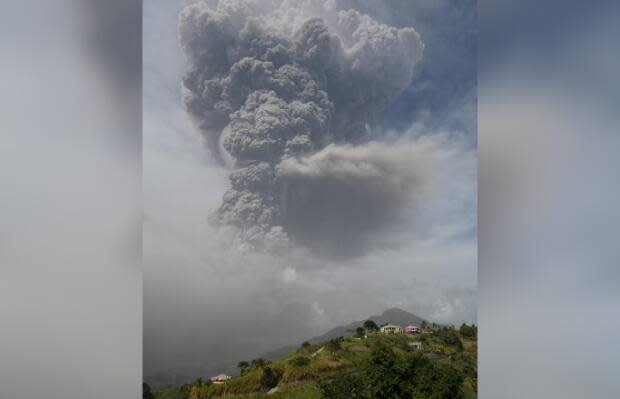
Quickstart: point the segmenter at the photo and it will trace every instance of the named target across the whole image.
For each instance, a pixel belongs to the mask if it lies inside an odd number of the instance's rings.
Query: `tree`
[[[403,398],[400,385],[401,379],[400,373],[399,360],[392,350],[388,347],[384,345],[380,345],[372,350],[369,361],[365,368],[365,380],[371,399],[384,399]]]
[[[187,395],[188,399],[191,396],[196,399],[202,399],[207,396],[204,396],[205,392],[202,389],[208,387],[214,383],[210,380],[206,380],[206,381],[201,378],[197,378],[194,382],[193,385],[195,388],[196,396],[192,396],[192,390],[191,386]],[[181,394],[183,395],[183,391]]]
[[[362,327],[357,327],[355,332],[355,336],[358,338],[363,338],[365,336],[366,332],[366,330]]]
[[[342,349],[341,343],[342,339],[342,337],[338,337],[329,341],[326,345],[326,349],[331,352],[336,352]]]
[[[464,351],[453,354],[451,357],[452,359],[452,364],[456,365],[465,375],[473,378],[477,378],[477,366],[476,359],[475,355],[470,352]]]
[[[155,399],[155,397],[147,383],[143,383],[143,399]]]
[[[460,327],[459,331],[462,336],[468,338],[475,338],[477,334],[477,327],[474,325],[470,326],[464,323]]]
[[[427,399],[427,397],[420,394],[419,392],[420,377],[426,369],[432,367],[431,361],[419,353],[412,353],[403,359],[400,367],[399,368],[400,373],[399,376],[399,385],[405,399],[406,398]]]
[[[413,372],[412,382],[405,391],[405,397],[409,397],[418,399],[465,399],[462,387],[464,379],[463,375],[452,365],[438,362],[436,363],[429,363],[424,367],[416,368]]]
[[[264,388],[269,389],[273,388],[278,385],[280,379],[280,375],[274,371],[271,367],[267,366],[263,368],[263,372],[260,380],[261,384]]]
[[[367,330],[366,331],[372,332],[380,330],[379,329],[378,325],[373,321],[372,320],[368,320],[363,323],[363,327]]]
[[[192,387],[191,384],[183,384],[180,388],[179,390],[180,394],[180,399],[189,399]]]
[[[259,358],[252,360],[251,365],[252,368],[262,368],[264,367],[269,363],[266,361],[262,358]]]
[[[304,349],[308,349],[311,345],[308,341],[304,341],[301,346]]]
[[[364,380],[370,399],[391,399],[395,398],[408,399],[464,399],[463,383],[465,378],[462,373],[452,365],[439,362],[435,363],[426,358],[421,354],[416,352],[402,355],[398,355],[388,346],[382,345],[374,348],[368,361],[364,368]]]
[[[425,330],[429,328],[428,324],[426,320],[424,320],[422,321],[420,326],[422,330]]]
[[[251,365],[246,361],[240,361],[237,365],[237,366],[240,370],[240,374],[243,375],[249,367]]]

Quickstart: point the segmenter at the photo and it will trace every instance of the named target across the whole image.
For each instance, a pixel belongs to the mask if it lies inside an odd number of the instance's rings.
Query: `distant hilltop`
[[[414,325],[418,326],[425,321],[423,318],[398,308],[392,308],[385,311],[380,315],[371,316],[366,319],[354,322],[347,325],[334,328],[322,335],[309,340],[310,343],[314,343],[321,342],[336,338],[340,336],[344,336],[353,335],[356,328],[361,327],[366,320],[371,320],[380,326],[386,324],[392,324],[401,326]]]
[[[363,320],[356,321],[344,326],[335,327],[322,335],[311,338],[307,340],[310,344],[315,344],[331,340],[343,336],[352,336],[355,332],[356,328],[361,327],[366,320],[372,320],[379,326],[386,324],[393,324],[405,327],[409,325],[414,325],[419,326],[424,322],[429,323],[428,321],[416,315],[398,308],[391,308],[386,310],[380,315],[371,316]],[[296,346],[288,346],[265,353],[262,357],[271,360],[276,360],[288,355],[296,349]]]

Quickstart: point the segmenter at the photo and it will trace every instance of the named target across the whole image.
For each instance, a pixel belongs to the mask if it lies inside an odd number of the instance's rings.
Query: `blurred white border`
[[[545,2],[524,1],[517,3],[480,1],[481,22],[479,112],[479,319],[480,326],[479,398],[611,398],[620,396],[620,384],[616,376],[620,363],[620,343],[616,337],[620,321],[617,314],[620,307],[620,247],[617,236],[620,218],[616,205],[620,203],[618,112],[620,55],[617,49],[619,7],[611,3]]]

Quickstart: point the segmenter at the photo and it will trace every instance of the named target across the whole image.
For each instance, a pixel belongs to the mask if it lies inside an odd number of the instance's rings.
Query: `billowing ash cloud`
[[[437,162],[436,151],[423,144],[392,146],[376,143],[363,146],[331,145],[311,156],[284,159],[278,167],[277,172],[284,182],[285,212],[284,227],[295,240],[321,253],[342,256],[354,255],[372,247],[368,239],[384,227],[393,226],[403,222],[403,210],[415,207],[415,197],[411,194],[415,186],[417,194],[421,194],[428,186],[425,170]]]
[[[182,86],[185,106],[202,133],[210,150],[222,162],[231,161],[234,170],[230,177],[231,187],[213,218],[217,223],[238,227],[245,242],[257,246],[286,244],[291,236],[313,249],[315,243],[329,238],[324,231],[328,226],[334,229],[332,234],[346,234],[349,240],[394,218],[394,213],[403,197],[396,192],[410,188],[414,184],[407,175],[393,176],[396,166],[374,154],[375,146],[367,146],[375,116],[398,97],[412,80],[414,66],[421,58],[423,45],[414,28],[395,28],[380,24],[368,16],[353,10],[337,10],[334,1],[304,0],[222,0],[214,10],[204,2],[186,6],[179,15],[179,40],[189,63]],[[352,147],[339,149],[332,143],[365,146],[357,150]],[[339,175],[338,168],[344,166],[351,175]],[[337,221],[360,221],[333,226]],[[334,161],[335,165],[321,164]]]

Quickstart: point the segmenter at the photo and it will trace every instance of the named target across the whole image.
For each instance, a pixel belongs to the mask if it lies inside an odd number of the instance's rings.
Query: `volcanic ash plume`
[[[245,242],[259,247],[288,242],[289,237],[305,239],[321,233],[320,229],[307,235],[294,217],[298,214],[299,181],[287,181],[298,175],[288,171],[296,159],[317,153],[333,143],[363,146],[369,141],[374,118],[410,84],[414,66],[421,59],[423,44],[413,28],[395,28],[380,24],[368,16],[353,10],[337,10],[333,1],[301,0],[222,0],[214,10],[204,2],[184,7],[179,16],[179,39],[188,63],[183,83],[184,104],[203,135],[210,150],[221,163],[231,162],[234,169],[230,176],[231,186],[214,218],[219,224],[238,227]],[[328,191],[335,182],[328,172],[322,186],[319,175],[314,179],[311,190]],[[347,203],[346,196],[337,200]],[[290,186],[297,187],[292,195]]]

